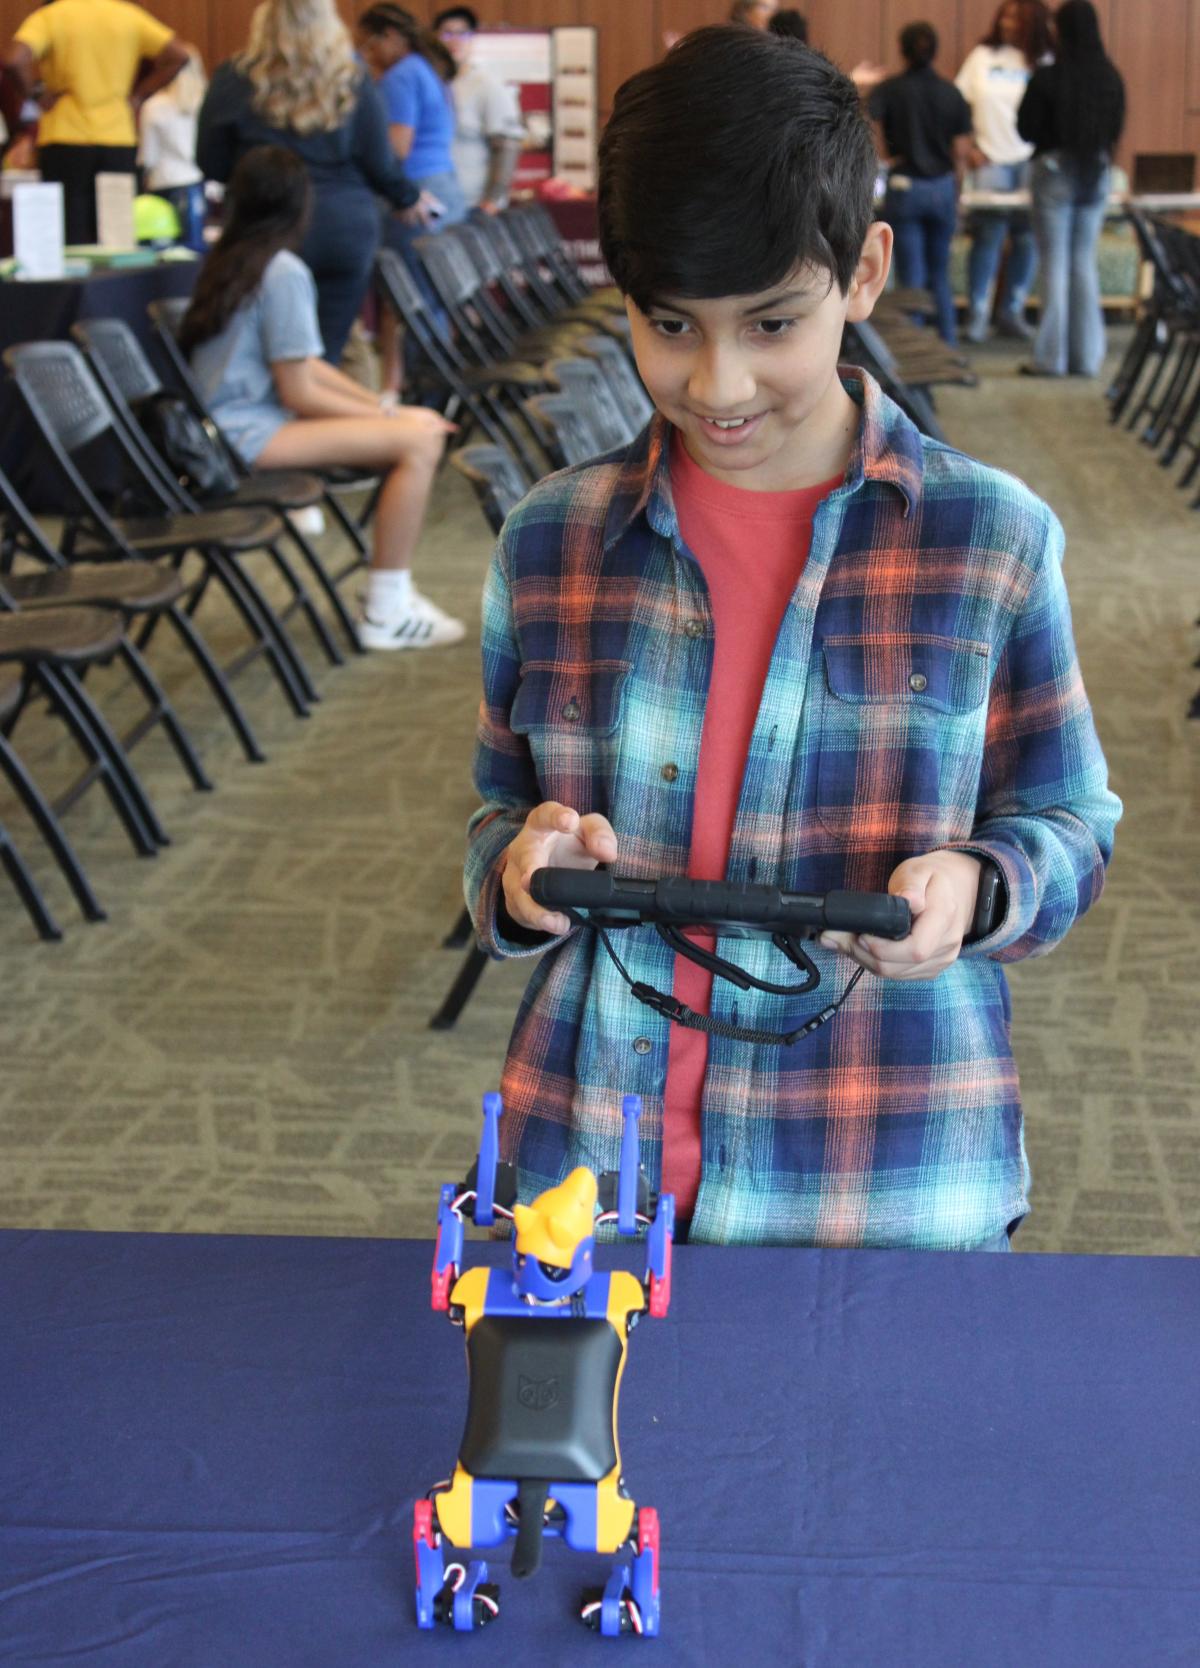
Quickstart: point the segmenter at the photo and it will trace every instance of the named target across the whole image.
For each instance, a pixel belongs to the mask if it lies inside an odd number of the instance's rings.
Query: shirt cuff
[[[979,858],[991,859],[1000,871],[1005,890],[1006,905],[996,929],[985,937],[963,945],[959,955],[964,958],[992,955],[1020,939],[1031,927],[1037,908],[1037,890],[1035,873],[1022,853],[1007,842],[978,840],[939,847]]]

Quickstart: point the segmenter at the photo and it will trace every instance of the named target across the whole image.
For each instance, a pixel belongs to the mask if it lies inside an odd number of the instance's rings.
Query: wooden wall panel
[[[1120,159],[1126,168],[1134,152],[1178,151],[1183,148],[1185,106],[1187,98],[1187,52],[1189,0],[1156,0],[1153,6],[1144,5],[1144,0],[1114,0],[1112,24],[1106,37],[1107,49],[1126,81],[1128,105],[1126,132],[1120,150]]]
[[[1200,111],[1200,0],[1190,0],[1188,24],[1187,57],[1187,108],[1189,112]]]
[[[851,68],[861,61],[885,62],[890,54],[884,40],[883,7],[879,0],[812,0],[808,5],[800,7],[810,19],[810,42],[842,67]]]
[[[652,4],[631,6],[628,0],[582,0],[583,21],[598,26],[600,111],[603,119],[610,110],[616,90],[628,77],[657,60],[662,54],[661,36],[656,31],[656,7]]]

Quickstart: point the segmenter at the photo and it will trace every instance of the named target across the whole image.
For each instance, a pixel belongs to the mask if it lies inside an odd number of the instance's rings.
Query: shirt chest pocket
[[[817,820],[850,848],[922,850],[969,834],[973,824],[982,767],[990,670],[988,645],[971,641],[915,634],[826,639],[822,645],[823,671],[815,795]]]
[[[605,786],[615,769],[620,740],[620,727],[630,662],[613,660],[582,663],[526,662],[509,717],[512,731],[528,740],[545,798],[556,799],[583,812],[602,809],[610,797]]]

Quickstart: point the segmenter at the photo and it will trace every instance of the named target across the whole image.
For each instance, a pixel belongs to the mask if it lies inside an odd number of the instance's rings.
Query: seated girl
[[[313,276],[295,252],[304,237],[311,194],[305,165],[292,152],[277,146],[257,146],[246,153],[235,168],[226,194],[226,226],[202,269],[180,339],[220,428],[252,468],[324,470],[340,465],[387,472],[374,523],[374,545],[359,633],[364,646],[380,649],[423,648],[460,641],[466,628],[415,589],[410,566],[446,437],[455,427],[434,410],[401,406],[384,410],[378,397],[324,361]]]

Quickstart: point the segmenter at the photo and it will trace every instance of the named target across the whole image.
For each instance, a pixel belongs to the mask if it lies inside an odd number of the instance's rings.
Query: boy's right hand
[[[617,839],[609,821],[599,813],[581,814],[557,802],[543,802],[530,812],[520,833],[507,848],[502,880],[505,906],[514,921],[528,929],[560,936],[569,932],[571,924],[565,915],[547,911],[532,898],[528,884],[538,868],[553,866],[586,869],[617,860]]]

